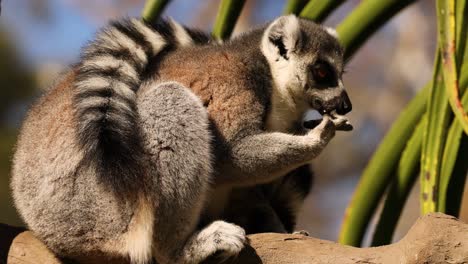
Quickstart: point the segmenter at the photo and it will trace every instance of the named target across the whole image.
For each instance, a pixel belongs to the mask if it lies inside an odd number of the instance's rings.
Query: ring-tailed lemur
[[[112,23],[97,35],[96,40],[85,48],[80,62],[54,87],[34,105],[23,124],[14,158],[12,187],[16,205],[27,225],[59,256],[84,261],[89,256],[128,257],[132,263],[147,263],[154,257],[158,263],[197,263],[219,250],[227,256],[237,255],[246,240],[244,231],[240,226],[217,220],[197,230],[201,215],[221,215],[232,188],[248,188],[278,180],[290,171],[308,163],[319,154],[334,135],[336,129],[347,125],[347,118],[326,114],[319,125],[304,135],[293,135],[287,132],[300,121],[305,110],[311,107],[324,112],[337,111],[339,115],[350,111],[351,105],[341,83],[342,50],[335,38],[319,25],[291,16],[286,16],[222,44],[211,42],[205,35],[183,27],[172,21],[160,21],[153,25],[132,18]]]

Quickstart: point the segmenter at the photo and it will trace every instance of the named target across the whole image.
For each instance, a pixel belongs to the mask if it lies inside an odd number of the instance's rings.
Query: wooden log
[[[317,264],[324,263],[356,264],[354,263],[381,264],[405,263],[410,264],[453,263],[468,264],[468,225],[460,222],[456,218],[439,213],[434,213],[420,218],[414,225],[403,239],[391,245],[372,248],[357,248],[338,244],[334,242],[322,240],[301,235],[264,233],[249,236],[250,244],[238,256],[222,263],[255,264],[312,263]],[[0,224],[0,263],[16,264],[33,263],[59,264],[61,263],[31,232]],[[204,263],[220,263],[220,258],[215,256]]]

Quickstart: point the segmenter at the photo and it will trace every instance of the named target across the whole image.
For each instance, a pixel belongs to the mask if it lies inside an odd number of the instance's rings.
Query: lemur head
[[[338,41],[336,32],[332,29],[321,26],[310,21],[290,15],[280,17],[271,23],[266,29],[262,38],[261,47],[262,52],[267,59],[273,76],[275,88],[284,99],[300,109],[314,108],[322,114],[336,110],[338,114],[345,114],[351,111],[352,106],[342,82],[342,76],[344,64],[343,59],[343,50]]]

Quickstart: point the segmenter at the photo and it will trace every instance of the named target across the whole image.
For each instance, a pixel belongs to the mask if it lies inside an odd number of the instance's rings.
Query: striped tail
[[[178,47],[209,42],[208,37],[198,32],[186,29],[173,21],[161,20],[155,24],[150,24],[137,19],[125,19],[110,24],[97,35],[96,40],[89,44],[83,51],[80,64],[78,64],[74,86],[73,102],[77,124],[77,133],[78,141],[85,154],[85,159],[93,163],[104,182],[123,190],[127,190],[139,187],[141,156],[142,152],[136,105],[136,93],[142,83],[149,64],[164,50],[168,51]]]

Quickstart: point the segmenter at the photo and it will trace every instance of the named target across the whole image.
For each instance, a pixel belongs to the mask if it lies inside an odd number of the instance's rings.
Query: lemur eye
[[[328,70],[322,67],[321,67],[317,69],[317,76],[321,79],[325,79],[329,74],[329,72],[327,71]]]
[[[317,84],[325,86],[335,86],[333,85],[336,81],[334,70],[331,67],[331,66],[324,62],[319,61],[313,66],[312,70],[312,74],[314,79]]]

